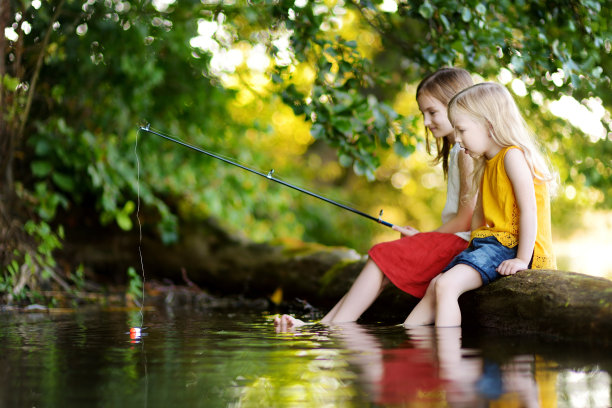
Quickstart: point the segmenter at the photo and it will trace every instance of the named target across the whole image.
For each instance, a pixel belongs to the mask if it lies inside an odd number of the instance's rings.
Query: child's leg
[[[439,279],[440,275],[437,275],[430,283],[427,288],[425,295],[414,308],[408,316],[403,324],[405,327],[429,325],[434,323],[435,315],[435,282]]]
[[[348,294],[348,291],[336,304],[323,318],[321,321],[323,323],[329,323],[333,317],[334,316],[335,316],[338,311],[342,306]]]
[[[374,301],[382,291],[387,283],[387,279],[373,260],[369,259],[361,272],[347,293],[321,321],[323,323],[348,322],[356,321],[361,315]]]
[[[458,302],[459,296],[465,292],[475,289],[483,285],[482,279],[479,272],[467,265],[463,264],[459,264],[442,274],[435,284],[436,312],[435,322],[437,327],[452,327],[461,325],[461,314]]]

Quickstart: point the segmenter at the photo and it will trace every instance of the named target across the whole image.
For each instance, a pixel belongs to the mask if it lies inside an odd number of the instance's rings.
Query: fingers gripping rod
[[[393,227],[394,225],[381,219],[384,210],[380,211],[378,219],[370,215],[340,203],[322,196],[273,177],[274,169],[272,169],[266,174],[252,169],[194,146],[150,129],[149,124],[146,127],[140,126],[140,130],[153,134],[178,144],[219,160],[273,181],[285,186],[306,194],[324,201],[372,220],[389,227]]]

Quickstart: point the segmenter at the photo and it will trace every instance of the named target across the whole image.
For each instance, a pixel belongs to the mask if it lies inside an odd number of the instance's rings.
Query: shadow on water
[[[609,350],[573,342],[538,338],[534,336],[514,336],[482,330],[420,328],[407,330],[400,326],[365,324],[344,324],[330,327],[314,324],[301,327],[289,332],[275,332],[270,314],[239,311],[189,312],[168,310],[145,312],[143,331],[129,330],[140,322],[139,312],[98,310],[61,314],[0,314],[0,407],[297,407],[443,406],[460,407],[610,407],[612,356]]]

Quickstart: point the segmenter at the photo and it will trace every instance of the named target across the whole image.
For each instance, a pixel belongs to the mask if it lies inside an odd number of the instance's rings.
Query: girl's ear
[[[496,134],[495,133],[493,126],[489,120],[488,119],[486,120],[488,129],[488,134],[489,138],[494,138],[492,137]]]

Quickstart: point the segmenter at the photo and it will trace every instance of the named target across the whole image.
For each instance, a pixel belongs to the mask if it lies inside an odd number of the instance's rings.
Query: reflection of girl
[[[375,300],[389,281],[402,290],[416,297],[422,298],[429,283],[453,257],[467,247],[468,233],[475,200],[467,198],[473,161],[466,155],[460,154],[459,147],[455,142],[453,129],[447,117],[447,103],[457,92],[473,84],[472,79],[466,70],[455,68],[443,68],[424,79],[417,88],[417,101],[424,118],[424,124],[436,140],[437,152],[436,162],[442,162],[444,171],[448,181],[447,200],[442,215],[443,225],[433,232],[419,233],[416,229],[409,227],[393,227],[403,235],[401,239],[376,245],[369,251],[370,258],[348,292],[320,322],[331,323],[356,321],[361,315]],[[298,326],[305,323],[287,315],[275,318],[275,325],[281,328]]]
[[[443,403],[445,392],[445,381],[439,378],[437,365],[431,350],[412,347],[408,344],[397,348],[382,350],[383,368],[383,374],[380,380],[380,396],[374,401],[378,404],[419,403]]]
[[[406,332],[408,339],[396,347],[384,348],[376,334],[365,326],[350,322],[336,324],[329,336],[339,340],[349,362],[357,369],[359,382],[374,405],[478,407],[491,406],[490,400],[500,400],[504,406],[519,406],[530,408],[538,407],[538,388],[533,375],[533,358],[526,356],[516,356],[502,365],[483,359],[476,351],[463,348],[461,327],[439,328],[428,326],[410,327]]]
[[[359,382],[366,392],[370,400],[377,405],[390,405],[411,403],[432,404],[438,405],[444,401],[445,395],[445,382],[438,376],[438,368],[432,345],[434,330],[430,327],[422,327],[410,329],[417,338],[404,341],[399,347],[383,348],[379,339],[365,327],[354,322],[336,324],[330,335],[341,340],[342,347],[348,349],[347,357],[352,366],[356,366],[359,376]]]
[[[477,159],[474,182],[480,184],[479,198],[472,222],[471,242],[469,248],[461,253],[445,268],[445,272],[431,282],[425,296],[413,310],[406,320],[404,325],[421,325],[435,322],[437,326],[457,326],[461,324],[461,314],[457,299],[461,294],[487,284],[504,275],[509,275],[531,267],[535,269],[552,269],[556,268],[552,245],[548,185],[553,179],[545,160],[541,155],[512,97],[506,88],[496,83],[482,83],[471,87],[457,94],[449,103],[449,117],[455,129],[456,140],[468,154]]]

